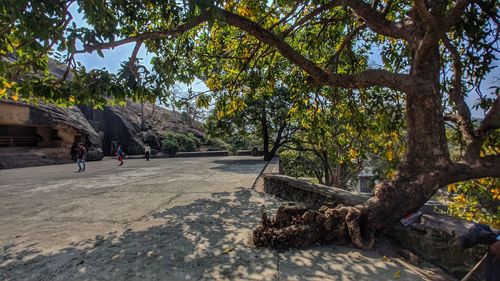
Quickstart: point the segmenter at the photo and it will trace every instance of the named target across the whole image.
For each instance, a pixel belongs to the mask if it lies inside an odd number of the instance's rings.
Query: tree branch
[[[326,68],[330,70],[332,69],[336,69],[336,64],[338,63],[338,59],[343,50],[346,46],[346,45],[350,43],[357,34],[362,30],[366,28],[366,24],[363,24],[355,28],[346,36],[345,37],[341,44],[338,48],[335,53],[330,59],[327,65],[326,64]]]
[[[135,68],[135,61],[138,53],[142,45],[142,41],[140,40],[141,41],[137,41],[130,58],[128,63],[128,67],[131,73],[135,76],[137,76],[137,71]]]
[[[285,120],[280,126],[276,135],[276,137],[273,143],[272,142],[273,147],[271,148],[271,152],[276,153],[276,152],[280,147],[282,145],[282,141],[283,137],[282,135],[284,131],[288,124],[289,123]]]
[[[446,31],[450,29],[453,26],[458,23],[458,22],[464,13],[465,9],[470,2],[470,0],[457,0],[454,6],[448,10],[444,18],[443,24],[442,26],[442,30]]]
[[[263,28],[258,24],[246,18],[224,10],[219,8],[214,8],[219,19],[230,25],[240,28],[263,42],[274,47],[286,58],[293,63],[301,68],[313,78],[316,84],[321,85],[327,85],[335,87],[350,88],[363,88],[375,86],[387,87],[398,90],[405,90],[410,86],[411,81],[408,75],[404,74],[397,74],[382,70],[369,70],[354,74],[342,74],[330,73],[319,67],[313,62],[302,55],[294,49],[280,37],[268,30]]]
[[[344,0],[342,2],[353,10],[355,14],[362,18],[368,27],[375,32],[380,34],[386,36],[394,38],[403,39],[409,41],[408,30],[408,26],[388,20],[385,18],[384,14],[381,14],[371,7],[371,5],[366,3],[361,0],[350,0],[348,1]]]
[[[459,53],[455,46],[449,40],[446,35],[443,39],[443,42],[447,50],[449,51],[453,61],[453,81],[452,83],[453,87],[449,94],[451,100],[458,115],[458,120],[457,120],[463,135],[468,143],[472,142],[476,137],[474,133],[474,128],[471,119],[471,114],[469,108],[466,103],[464,97],[462,89],[462,66]]]
[[[268,28],[271,29],[272,29],[277,26],[288,20],[295,12],[301,3],[297,1],[289,13],[287,14],[277,22]]]
[[[283,32],[284,36],[286,37],[291,32],[298,26],[300,26],[310,20],[324,11],[341,5],[342,1],[338,0],[334,0],[326,4],[321,5],[300,19],[295,22],[292,26]]]
[[[255,22],[241,16],[216,7],[211,7],[219,19],[230,25],[240,28],[263,42],[274,47],[286,58],[293,63],[301,68],[313,78],[316,84],[336,87],[349,88],[365,88],[375,86],[388,87],[397,90],[404,90],[411,86],[410,76],[405,74],[398,74],[383,70],[369,70],[354,74],[342,74],[330,73],[321,68],[295,50],[280,37]],[[75,52],[80,53],[92,52],[96,50],[109,49],[129,43],[153,39],[177,36],[195,27],[208,19],[210,13],[206,12],[198,16],[193,17],[187,22],[171,29],[145,33],[138,35],[111,42],[93,45],[85,45],[83,49]],[[363,4],[360,0],[356,0],[354,6],[362,14],[366,14],[368,18],[373,19],[378,18],[378,14],[375,15],[369,5]]]
[[[467,145],[464,157],[465,160],[473,159],[479,157],[480,155],[481,148],[488,131],[500,128],[500,99],[497,97],[492,107],[485,116],[479,127],[476,132],[476,138],[471,142]]]
[[[424,0],[414,0],[413,2],[418,13],[426,25],[430,27],[434,27],[438,24],[436,19],[429,11]]]
[[[201,15],[195,16],[191,18],[188,22],[167,30],[163,30],[143,33],[135,36],[131,36],[120,40],[100,44],[92,45],[84,45],[83,50],[78,50],[74,53],[90,53],[97,50],[111,49],[125,44],[153,39],[172,37],[178,36],[188,31],[197,26],[210,18],[208,13],[202,13]]]
[[[476,4],[481,8],[483,12],[487,14],[492,21],[497,25],[500,25],[499,17],[496,10],[493,7],[493,10],[488,7],[486,3],[482,0],[472,0],[472,2]],[[498,35],[498,32],[497,33]]]
[[[489,155],[489,156],[478,158],[474,161],[460,162],[452,164],[443,177],[440,182],[440,186],[444,186],[452,183],[475,179],[483,178],[488,177],[500,177],[500,155]]]
[[[484,135],[487,131],[491,130],[498,129],[500,128],[500,99],[497,95],[497,97],[494,102],[492,108],[488,111],[480,125],[477,131],[481,134],[479,135]]]

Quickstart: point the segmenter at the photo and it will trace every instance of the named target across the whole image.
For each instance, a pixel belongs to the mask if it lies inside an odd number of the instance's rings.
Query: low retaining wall
[[[268,193],[289,201],[296,201],[305,203],[308,208],[316,209],[326,204],[337,204],[354,205],[363,203],[371,197],[370,194],[355,192],[351,192],[341,189],[318,184],[314,184],[304,180],[300,180],[292,177],[278,174],[272,174],[268,173],[263,175],[264,183],[264,192]]]
[[[423,208],[425,213],[419,221],[405,227],[399,222],[388,228],[384,232],[390,239],[401,247],[411,251],[421,258],[438,266],[457,278],[463,277],[480,259],[486,251],[486,247],[476,247],[466,250],[461,249],[459,245],[459,237],[468,231],[471,226],[470,222],[432,212],[431,208]],[[371,197],[370,194],[346,191],[338,188],[315,184],[284,175],[268,173],[262,173],[263,191],[288,201],[302,202],[310,208],[316,209],[323,205],[334,205],[338,204],[351,205],[361,204]],[[478,272],[472,280],[484,280],[482,273]]]
[[[251,156],[251,151],[249,150],[239,150],[237,151],[236,151],[235,155],[238,156]]]
[[[230,156],[230,152],[228,151],[197,151],[193,152],[177,152],[174,157],[200,157],[221,156]],[[170,158],[171,156],[162,152],[158,152],[154,154],[151,154],[150,158]],[[145,158],[145,154],[135,154],[133,155],[126,155],[126,158],[131,159],[140,159]],[[238,156],[250,156],[251,154],[249,150],[244,150],[242,151],[237,151],[235,155]]]

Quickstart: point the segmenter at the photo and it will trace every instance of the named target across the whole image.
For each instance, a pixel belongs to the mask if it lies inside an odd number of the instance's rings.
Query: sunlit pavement
[[[395,262],[390,262],[375,251],[363,252],[347,247],[326,246],[280,252],[273,250],[251,248],[248,242],[251,232],[259,223],[262,208],[274,211],[279,204],[278,200],[251,190],[252,185],[266,162],[250,157],[209,157],[205,158],[187,158],[153,159],[148,162],[142,159],[127,160],[124,166],[118,167],[115,159],[87,163],[87,172],[75,173],[77,165],[62,165],[27,168],[0,171],[0,280],[201,280],[388,280],[401,273],[400,280],[421,280],[415,272]]]

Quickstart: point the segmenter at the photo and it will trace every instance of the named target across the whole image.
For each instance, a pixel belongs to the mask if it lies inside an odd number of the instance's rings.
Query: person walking
[[[147,146],[146,144],[145,149],[145,157],[147,161],[149,161],[151,150],[148,144]]]
[[[79,143],[78,145],[77,152],[77,160],[76,162],[79,168],[80,169],[76,172],[81,172],[85,171],[86,165],[85,160],[87,151],[85,147],[84,148],[83,143]]]
[[[123,160],[124,156],[123,148],[122,148],[121,144],[119,144],[117,150],[118,161],[120,162],[119,166],[122,166],[124,162]]]

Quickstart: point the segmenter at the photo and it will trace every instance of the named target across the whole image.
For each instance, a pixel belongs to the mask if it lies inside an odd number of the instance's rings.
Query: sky
[[[123,45],[111,50],[103,50],[104,58],[99,57],[96,52],[89,54],[77,54],[76,59],[84,65],[88,69],[105,69],[112,73],[116,73],[120,67],[120,65],[123,61],[127,61],[132,53],[135,43],[131,43],[129,44]],[[491,92],[490,87],[500,84],[500,65],[497,60],[495,63],[496,69],[495,67],[482,84],[481,91],[485,94]],[[152,55],[146,51],[144,45],[140,50],[137,57],[143,59],[142,64],[149,68]],[[85,21],[77,11],[77,6],[73,5],[70,9],[75,21],[79,27],[86,25]],[[190,85],[195,92],[207,91],[208,89],[203,82],[204,81],[196,80]],[[382,60],[375,49],[373,56],[369,60],[376,65],[380,65]],[[466,99],[467,104],[471,107],[476,101],[477,97],[475,93],[471,93]],[[475,110],[471,109],[473,117],[484,117],[484,112],[481,110]],[[189,85],[179,84],[176,86],[182,90],[187,91]]]

